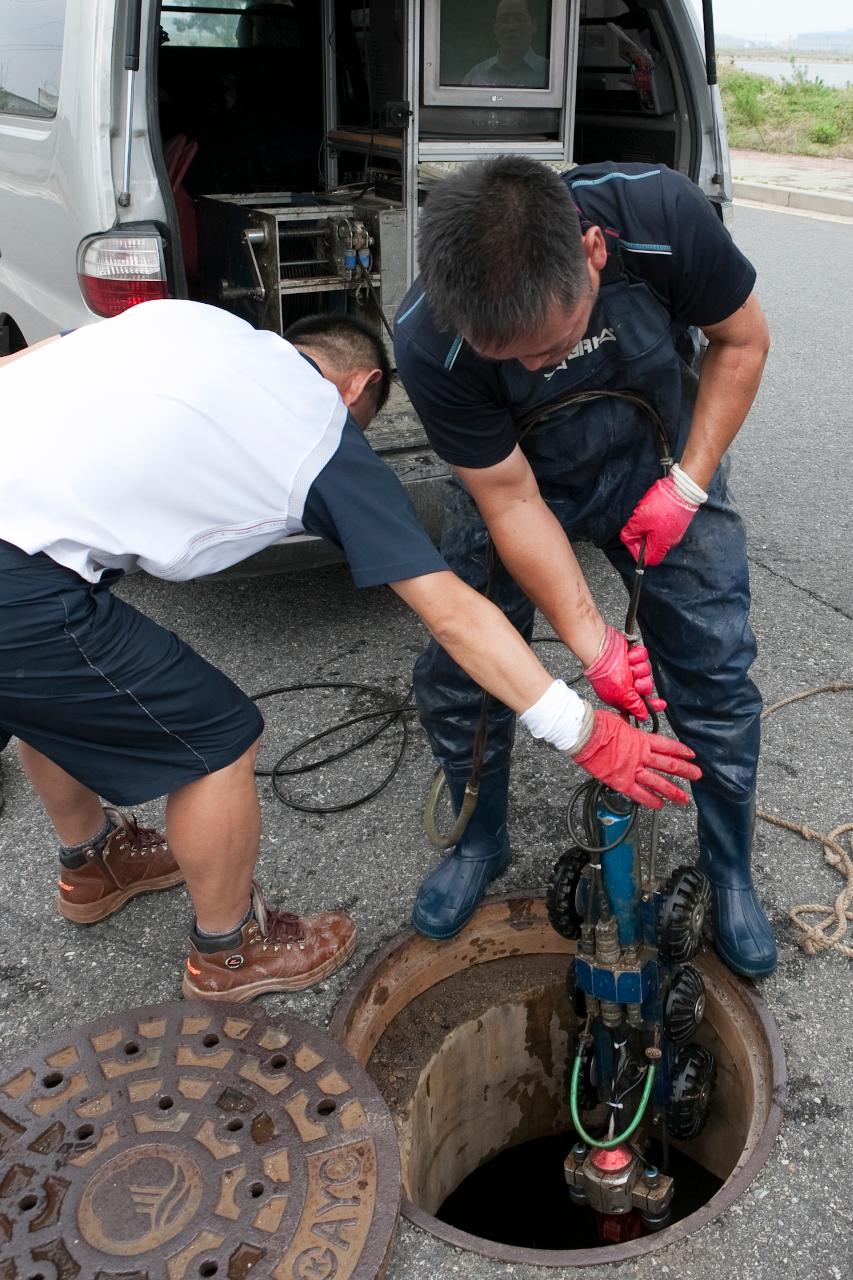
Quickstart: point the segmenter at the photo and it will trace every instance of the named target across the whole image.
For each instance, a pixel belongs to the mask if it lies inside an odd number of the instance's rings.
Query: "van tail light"
[[[89,308],[97,314],[106,317],[114,316],[139,303],[167,297],[167,286],[163,240],[152,226],[150,232],[130,234],[128,230],[88,238],[81,244],[78,256],[78,274],[82,293]]]

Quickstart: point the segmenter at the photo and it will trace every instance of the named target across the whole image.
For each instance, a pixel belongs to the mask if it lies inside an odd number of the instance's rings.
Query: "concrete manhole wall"
[[[406,1008],[380,1040],[367,1068],[385,1097],[394,1096],[406,1196],[433,1217],[465,1177],[501,1151],[526,1141],[565,1130],[570,1124],[564,1102],[560,1068],[568,1050],[565,986],[553,964],[536,957],[531,964],[517,959],[492,962],[478,977],[499,978],[491,994],[489,981],[470,984],[471,971],[443,981],[440,1001],[431,999],[429,992]],[[400,1061],[399,1051],[417,1044],[417,1030],[422,1029],[421,1052],[408,1059],[404,1078],[410,1099],[399,1098],[399,1077],[393,1063]],[[447,1032],[447,1016],[455,1008],[462,1019]]]
[[[449,1242],[498,1259],[567,1267],[618,1261],[662,1248],[702,1226],[734,1202],[765,1163],[781,1122],[784,1093],[784,1060],[777,1032],[753,988],[733,977],[712,953],[704,952],[694,961],[703,973],[707,992],[706,1014],[695,1040],[712,1050],[717,1060],[717,1091],[706,1129],[689,1144],[672,1142],[723,1184],[700,1209],[660,1232],[622,1244],[597,1248],[546,1250],[505,1245],[460,1231],[435,1217],[447,1197],[476,1169],[505,1149],[571,1129],[566,1102],[565,1071],[578,1023],[565,991],[566,964],[575,947],[550,929],[543,898],[514,897],[488,900],[469,927],[449,942],[433,943],[410,931],[397,937],[360,972],[336,1009],[331,1031],[373,1076],[395,1119],[401,1151],[405,1216]]]

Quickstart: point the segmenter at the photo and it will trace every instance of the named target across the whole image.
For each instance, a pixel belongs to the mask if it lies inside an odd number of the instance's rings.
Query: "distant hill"
[[[768,47],[768,42],[759,42],[738,37],[722,32],[716,32],[716,44],[718,48],[729,50],[744,50]]]
[[[799,50],[830,52],[837,54],[853,53],[853,28],[843,31],[808,33],[799,34],[793,43],[793,47]]]
[[[795,51],[831,53],[836,56],[853,55],[853,28],[844,31],[814,32],[801,33],[788,41],[778,42],[767,40],[750,40],[723,32],[716,32],[716,43],[718,48],[725,51],[766,51],[777,50],[782,54]]]

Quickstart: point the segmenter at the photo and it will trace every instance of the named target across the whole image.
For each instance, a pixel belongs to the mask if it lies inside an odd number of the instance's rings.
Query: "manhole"
[[[673,1205],[672,1226],[619,1244],[593,1244],[581,1212],[572,1205],[562,1167],[574,1141],[566,1101],[566,1065],[579,1025],[566,993],[566,969],[577,945],[555,934],[548,921],[544,897],[489,898],[463,933],[448,942],[434,943],[409,930],[392,940],[357,976],[336,1008],[330,1031],[371,1072],[394,1116],[402,1158],[403,1212],[408,1219],[450,1243],[503,1261],[569,1267],[615,1262],[660,1249],[693,1232],[727,1209],[744,1191],[766,1161],[781,1123],[785,1074],[783,1053],[776,1029],[754,989],[733,976],[710,951],[701,952],[693,962],[702,972],[706,990],[705,1017],[694,1038],[717,1058],[717,1086],[706,1126],[697,1140],[670,1143],[671,1168],[683,1186]],[[516,1195],[514,1222],[493,1189],[503,1180],[531,1188],[531,1196]],[[531,1213],[543,1215],[543,1230],[520,1220]],[[552,1201],[543,1201],[546,1184]]]
[[[320,1031],[290,1018],[270,1019],[261,1009],[176,1002],[116,1014],[53,1039],[6,1069],[0,1079],[0,1280],[187,1280],[205,1276],[224,1280],[373,1280],[385,1273],[400,1208],[399,1160],[393,1125],[375,1085],[351,1057]]]

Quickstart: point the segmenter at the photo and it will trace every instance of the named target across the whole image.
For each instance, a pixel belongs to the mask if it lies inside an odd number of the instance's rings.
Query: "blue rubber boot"
[[[777,951],[771,926],[756,895],[751,879],[750,858],[755,812],[755,792],[739,797],[725,794],[704,781],[691,784],[697,808],[700,855],[697,865],[710,881],[713,895],[713,931],[715,948],[731,970],[746,977],[756,978],[770,975],[777,966]]]
[[[506,769],[481,778],[477,803],[466,830],[452,852],[423,880],[417,892],[412,918],[415,929],[431,939],[448,939],[460,931],[470,919],[484,895],[489,882],[505,870],[511,857],[507,831],[508,773]],[[448,778],[448,785],[456,814],[460,811],[466,780]]]

